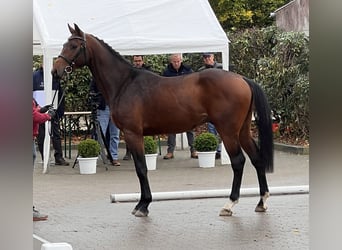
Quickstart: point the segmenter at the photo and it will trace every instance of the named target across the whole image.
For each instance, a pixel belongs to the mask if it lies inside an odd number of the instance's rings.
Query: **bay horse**
[[[255,168],[259,183],[260,199],[255,209],[256,212],[265,212],[267,208],[266,203],[269,193],[266,176],[266,172],[273,172],[273,141],[271,111],[266,96],[259,85],[243,76],[227,71],[219,69],[210,69],[176,77],[163,77],[151,72],[135,68],[106,43],[93,35],[85,33],[74,23],[74,29],[68,24],[71,35],[63,46],[61,53],[55,61],[51,72],[54,76],[61,77],[66,73],[71,73],[73,69],[88,66],[100,91],[110,108],[112,121],[124,132],[126,142],[132,153],[141,192],[139,201],[131,213],[138,217],[148,216],[148,207],[152,200],[152,196],[149,184],[144,153],[143,136],[184,132],[189,131],[206,122],[212,122],[220,135],[231,161],[233,172],[233,180],[232,187],[228,202],[224,205],[219,214],[221,216],[231,216],[233,207],[238,201],[239,197],[245,159],[242,149],[246,152]],[[258,129],[258,144],[254,141],[251,135],[252,112],[256,112],[256,122]]]

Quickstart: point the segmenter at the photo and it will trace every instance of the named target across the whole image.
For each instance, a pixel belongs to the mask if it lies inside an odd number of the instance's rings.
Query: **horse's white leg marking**
[[[233,206],[238,203],[238,200],[234,201],[233,202],[230,198],[227,203],[224,205],[219,214],[221,216],[231,216],[233,212],[232,211]]]
[[[269,197],[270,196],[269,192],[266,192],[264,196],[261,196],[260,200],[258,204],[255,209],[255,212],[265,212],[267,209],[266,201]]]

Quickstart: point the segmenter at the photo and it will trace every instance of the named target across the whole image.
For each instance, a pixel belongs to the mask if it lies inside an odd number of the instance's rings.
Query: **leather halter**
[[[61,58],[69,64],[69,65],[65,67],[64,71],[68,74],[72,73],[75,62],[81,54],[82,50],[85,58],[85,60],[87,60],[86,51],[86,39],[85,34],[83,38],[78,36],[73,36],[68,39],[68,41],[77,39],[82,41],[82,42],[78,51],[74,57],[71,60],[67,58],[61,54],[57,57],[60,58]]]

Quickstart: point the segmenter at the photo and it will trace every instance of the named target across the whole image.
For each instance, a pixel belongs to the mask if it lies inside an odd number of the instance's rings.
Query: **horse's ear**
[[[68,23],[68,27],[71,34],[75,34],[76,33],[75,29],[73,29]]]
[[[78,25],[74,23],[74,26],[76,31],[78,35],[82,35],[83,34],[83,30],[82,32],[81,30],[78,26]]]

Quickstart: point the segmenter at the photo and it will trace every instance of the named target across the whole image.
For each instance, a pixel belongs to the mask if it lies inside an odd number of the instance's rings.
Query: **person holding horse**
[[[41,124],[45,125],[45,122],[51,120],[56,114],[55,110],[49,108],[49,105],[42,107],[40,107],[36,100],[33,98],[32,106],[33,108],[32,116],[33,124],[33,128],[32,126],[33,132],[33,167],[34,167],[36,156],[36,142],[35,142],[39,132],[39,125]],[[47,220],[48,216],[49,215],[41,214],[33,205],[33,221],[40,221]]]
[[[65,104],[65,97],[63,93],[63,88],[62,88],[59,80],[53,77],[52,84],[52,89],[58,92],[57,97],[58,95],[58,102],[57,113],[55,117],[51,121],[51,139],[54,150],[55,165],[67,166],[70,164],[63,157],[62,145],[61,144],[60,121],[64,114]],[[44,94],[44,79],[43,64],[38,69],[33,72],[33,96],[39,104],[42,107],[44,101],[41,95]],[[38,149],[41,155],[42,160],[44,160],[44,156],[43,154],[44,150],[45,128],[45,124],[41,123],[39,126],[39,132],[37,136]]]
[[[120,162],[118,160],[118,152],[120,137],[120,130],[113,122],[110,117],[110,112],[109,107],[106,103],[105,100],[102,95],[99,91],[97,87],[94,79],[92,79],[90,85],[90,93],[92,93],[97,99],[97,119],[100,125],[103,135],[107,135],[106,134],[108,128],[109,136],[109,142],[106,144],[108,145],[112,160],[112,165],[115,166],[120,166]]]
[[[194,71],[188,66],[183,64],[182,60],[183,62],[182,54],[172,54],[169,58],[169,63],[164,71],[162,75],[166,77],[172,77],[191,73]],[[174,158],[174,153],[176,142],[176,134],[168,134],[167,145],[168,143],[167,154],[162,158],[166,160]],[[198,158],[197,152],[195,150],[193,145],[194,139],[194,132],[192,131],[187,131],[186,133],[188,141],[188,144],[190,148],[190,157],[193,158]]]
[[[201,71],[210,68],[217,68],[222,69],[222,64],[215,61],[214,54],[210,52],[207,52],[202,54],[204,65],[201,67],[200,67],[198,71]],[[218,133],[215,127],[211,122],[207,122],[207,124],[208,132],[213,134],[218,137],[219,141],[220,141],[220,138]],[[220,159],[221,157],[221,144],[220,142],[218,146],[217,148],[215,157],[216,159]]]
[[[144,60],[144,56],[142,55],[133,55],[132,59],[132,63],[134,67],[139,69],[146,70],[153,72],[153,69],[152,71],[151,66],[145,64]],[[126,143],[126,152],[123,158],[123,160],[131,160],[132,158],[131,153]]]

